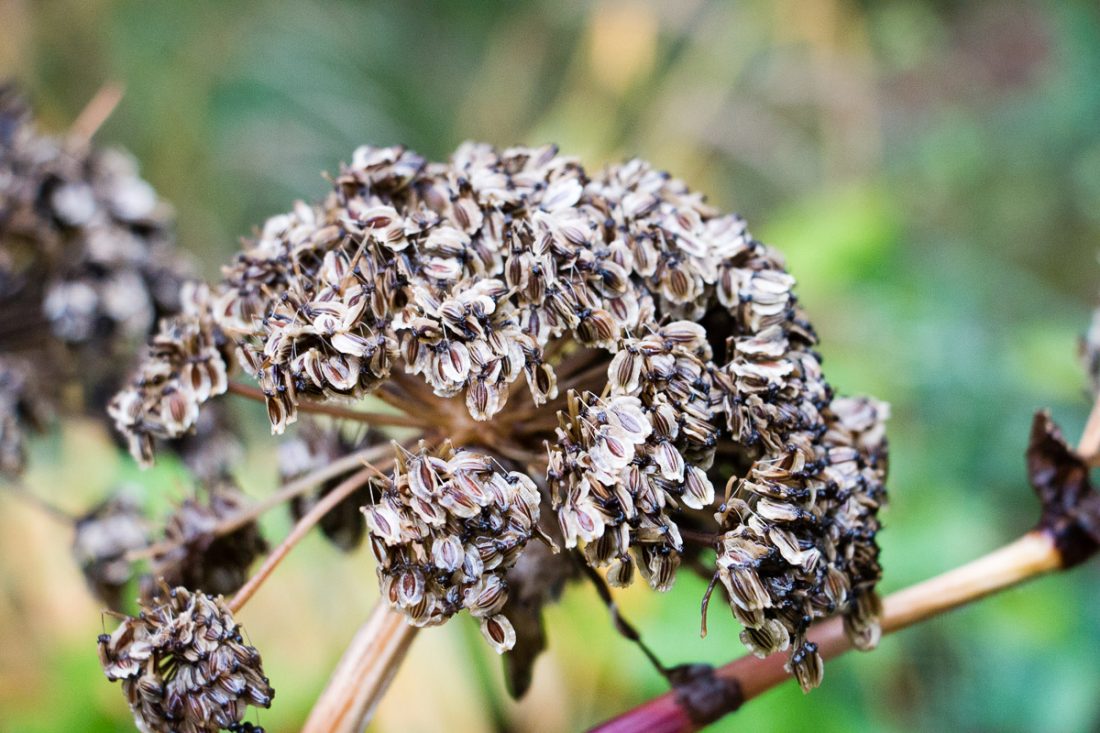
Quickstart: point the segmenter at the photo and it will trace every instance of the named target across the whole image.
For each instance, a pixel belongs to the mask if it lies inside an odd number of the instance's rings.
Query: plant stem
[[[80,145],[86,145],[102,125],[111,115],[121,100],[125,89],[119,83],[108,83],[101,87],[78,115],[69,128],[69,139],[74,143]]]
[[[260,568],[234,596],[227,606],[235,614],[249,600],[296,544],[333,508],[343,500],[367,483],[375,469],[363,468],[349,477],[321,499],[304,515],[298,521],[285,539],[269,554]]]
[[[388,687],[418,630],[409,624],[403,615],[391,609],[384,600],[380,600],[365,623],[360,628],[346,650],[302,729],[303,733],[358,733],[363,730]]]
[[[360,411],[349,408],[304,400],[299,400],[297,407],[300,412],[326,415],[338,418],[367,423],[373,425],[381,425],[395,427],[410,427],[422,429],[429,426],[425,421],[411,416],[387,413]],[[264,402],[267,398],[261,389],[236,382],[229,382],[227,391],[254,401]]]
[[[347,472],[364,463],[377,461],[392,453],[393,448],[388,444],[369,447],[342,457],[317,470],[300,477],[287,483],[274,493],[224,519],[211,530],[212,537],[224,536],[239,529],[268,511],[310,490],[319,484]],[[176,544],[169,542],[161,542],[127,553],[127,559],[133,561],[166,553],[174,548]]]
[[[971,562],[890,595],[883,600],[882,633],[888,634],[1062,567],[1061,555],[1049,533],[1038,530],[1028,533],[1005,546]],[[689,733],[714,720],[693,719],[690,712],[678,699],[679,693],[674,689],[626,713],[591,729],[590,733],[637,733],[641,731],[665,733]],[[764,658],[745,656],[714,671],[713,676],[741,691],[736,700],[723,714],[792,677],[784,668],[784,655],[774,654]],[[834,617],[812,627],[808,636],[824,659],[835,657],[852,648],[840,617]]]

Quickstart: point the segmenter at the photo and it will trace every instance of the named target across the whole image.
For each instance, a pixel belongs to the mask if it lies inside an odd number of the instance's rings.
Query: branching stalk
[[[234,596],[227,605],[232,612],[236,613],[252,596],[299,541],[335,506],[366,484],[376,469],[370,468],[363,468],[352,475],[319,500],[306,514],[301,517],[286,538],[269,554],[260,568]]]
[[[370,447],[354,452],[338,459],[319,469],[289,482],[272,494],[226,518],[210,531],[213,538],[227,535],[255,520],[268,511],[310,490],[318,485],[341,475],[367,462],[376,462],[391,454],[393,449],[389,444]],[[175,548],[175,544],[170,542],[160,542],[128,553],[127,559],[134,560],[143,559],[166,553]]]
[[[408,415],[362,411],[344,407],[301,399],[297,404],[298,411],[305,413],[318,414],[379,426],[423,428],[427,427],[427,422]],[[228,392],[254,401],[263,402],[267,399],[262,390],[258,388],[231,381],[228,385]]]
[[[1095,460],[1100,443],[1100,403],[1098,399],[1076,452],[1067,446],[1047,413],[1037,414],[1028,451],[1029,477],[1042,503],[1042,516],[1037,528],[981,558],[894,593],[884,599],[881,625],[883,636],[1045,574],[1075,566],[1100,549],[1100,498],[1089,483],[1087,465]],[[774,654],[763,659],[748,655],[702,675],[609,721],[590,729],[590,733],[690,733],[739,708],[743,703],[790,679],[783,656]],[[832,658],[852,648],[841,618],[833,617],[814,626],[807,636],[824,659]]]

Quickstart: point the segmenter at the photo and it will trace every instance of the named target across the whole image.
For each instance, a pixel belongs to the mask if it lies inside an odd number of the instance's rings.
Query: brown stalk
[[[361,411],[334,405],[313,402],[306,400],[298,400],[297,409],[302,413],[320,414],[328,416],[376,425],[396,427],[406,427],[423,428],[427,427],[425,421],[406,415],[387,413]],[[227,392],[255,401],[263,402],[267,399],[262,390],[258,388],[236,382],[229,382]]]
[[[391,454],[393,449],[389,444],[368,447],[340,458],[324,467],[285,484],[276,492],[224,519],[211,530],[212,537],[221,537],[236,531],[268,511],[308,491],[319,484],[336,477],[361,465],[365,462],[378,461]],[[151,557],[171,551],[176,546],[170,542],[161,542],[127,553],[127,559],[132,561]]]
[[[884,599],[881,625],[884,636],[1045,574],[1071,567],[1089,558],[1100,546],[1100,497],[1088,481],[1088,462],[1093,459],[1100,434],[1100,407],[1095,406],[1076,453],[1067,446],[1047,414],[1037,414],[1028,451],[1029,477],[1044,507],[1038,527],[1010,543],[982,557],[940,575],[894,593]],[[704,667],[678,687],[590,730],[590,733],[690,733],[738,709],[745,702],[790,679],[783,655],[775,654],[765,658],[745,656],[715,670]],[[813,626],[808,635],[824,659],[835,657],[852,648],[841,618],[835,617]]]
[[[302,730],[303,733],[359,733],[370,719],[377,704],[382,698],[419,628],[409,625],[404,616],[390,608],[384,600],[380,600],[363,626],[358,630],[331,676],[330,681],[313,708]]]
[[[124,86],[114,82],[103,85],[85,106],[71,125],[69,131],[69,140],[78,145],[86,145],[113,112],[124,95]]]
[[[236,613],[254,594],[298,542],[330,511],[338,504],[363,486],[377,469],[369,467],[358,471],[337,486],[316,503],[294,526],[286,538],[269,554],[260,568],[238,591],[227,605],[231,612]]]

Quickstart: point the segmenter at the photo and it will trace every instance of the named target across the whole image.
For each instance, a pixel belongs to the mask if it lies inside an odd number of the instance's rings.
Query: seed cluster
[[[25,101],[11,85],[0,85],[0,308],[5,320],[0,326],[0,344],[5,370],[24,368],[38,377],[20,382],[26,394],[15,400],[0,400],[0,445],[5,473],[18,473],[22,468],[18,435],[37,426],[18,405],[31,401],[53,407],[61,384],[79,386],[85,409],[95,412],[118,383],[115,370],[147,336],[159,317],[178,311],[181,282],[191,267],[176,250],[171,229],[172,211],[139,175],[134,160],[122,151],[94,149],[84,140],[45,136],[36,129]]]
[[[186,499],[167,520],[163,545],[167,549],[154,555],[151,564],[152,575],[147,581],[147,586],[155,577],[173,586],[181,586],[211,594],[229,594],[235,592],[248,579],[248,572],[253,562],[268,550],[256,521],[250,521],[231,533],[221,534],[216,532],[221,521],[238,515],[246,506],[246,497],[229,478],[223,478],[203,488],[201,499]],[[147,587],[144,593],[148,597],[153,589]]]
[[[113,496],[77,519],[74,529],[72,553],[94,594],[111,609],[118,610],[122,607],[122,590],[131,579],[133,565],[127,557],[128,552],[147,546],[151,530],[150,524],[143,516],[133,487],[125,487]]]
[[[224,393],[228,385],[228,365],[223,351],[226,347],[226,340],[215,324],[210,309],[210,298],[207,286],[188,282],[181,289],[182,309],[180,315],[162,321],[159,330],[150,342],[138,371],[127,388],[115,395],[108,406],[108,412],[118,429],[127,437],[131,453],[145,466],[152,464],[155,439],[181,438],[193,432],[200,415],[200,406],[212,397]]]
[[[858,648],[871,648],[879,641],[879,605],[873,589],[881,574],[875,537],[878,528],[877,511],[885,498],[886,448],[882,423],[887,407],[872,400],[838,398],[825,411],[827,431],[817,442],[800,435],[792,437],[791,449],[772,464],[756,464],[747,478],[740,482],[720,518],[725,531],[720,538],[717,560],[718,576],[726,590],[734,614],[745,626],[740,639],[759,656],[790,649],[789,666],[805,690],[820,683],[822,662],[814,646],[804,638],[812,620],[840,612],[844,615],[846,632]]]
[[[99,640],[100,661],[109,680],[120,681],[139,729],[151,733],[214,733],[223,729],[239,729],[248,705],[269,708],[274,692],[263,673],[261,658],[256,649],[244,643],[239,626],[221,599],[181,588],[165,589],[165,594],[143,608],[139,617],[127,617],[111,635],[103,634]]]
[[[26,464],[26,443],[28,429],[39,430],[45,422],[51,407],[39,387],[30,363],[23,359],[0,356],[0,476],[17,477],[23,472]]]
[[[570,395],[555,446],[551,447],[548,474],[567,548],[584,540],[587,561],[594,566],[610,565],[608,580],[614,586],[630,585],[635,564],[652,587],[661,591],[670,589],[684,544],[677,525],[669,515],[681,506],[700,511],[714,502],[714,488],[705,470],[712,465],[718,430],[711,420],[719,395],[709,374],[710,349],[704,329],[696,323],[676,321],[640,339],[625,339],[608,368],[609,397]],[[628,552],[632,547],[636,552],[636,561]]]
[[[359,148],[322,202],[272,218],[226,269],[199,320],[212,336],[202,348],[152,350],[128,397],[116,402],[116,419],[141,460],[151,458],[149,436],[185,432],[214,387],[179,396],[182,364],[229,357],[217,334],[234,343],[239,363],[261,384],[274,433],[295,420],[303,400],[348,402],[369,394],[425,421],[424,437],[437,446],[447,438],[480,450],[441,457],[423,450],[403,464],[365,512],[386,595],[418,624],[440,623],[464,605],[496,620],[496,602],[500,573],[483,574],[489,563],[462,569],[476,540],[512,563],[533,530],[535,521],[517,519],[517,506],[537,517],[536,476],[556,514],[564,543],[618,585],[630,584],[636,570],[657,590],[670,588],[691,537],[716,551],[715,575],[745,629],[744,642],[759,653],[790,650],[790,667],[806,688],[820,680],[820,659],[804,635],[814,618],[843,613],[856,644],[872,645],[877,635],[877,512],[885,497],[885,407],[871,401],[837,399],[822,375],[815,334],[793,292],[794,282],[779,254],[752,238],[741,217],[719,213],[679,181],[637,159],[592,175],[552,147],[498,150],[467,142],[445,163],[430,163],[403,148]],[[505,620],[486,633],[498,648],[510,646]],[[494,458],[506,459],[523,472],[494,472]],[[166,390],[145,375],[171,374]],[[531,399],[514,394],[522,374]],[[448,571],[432,570],[437,547]],[[493,531],[516,526],[503,545]],[[522,485],[523,501],[504,492]]]
[[[439,625],[464,608],[481,621],[482,634],[499,653],[510,649],[515,645],[515,632],[509,620],[500,613],[509,595],[504,573],[514,565],[537,527],[541,497],[534,483],[523,473],[498,471],[491,457],[474,452],[449,450],[434,455],[422,443],[418,453],[407,455],[398,447],[398,460],[390,481],[375,485],[380,494],[377,503],[363,508],[384,597],[416,626]]]

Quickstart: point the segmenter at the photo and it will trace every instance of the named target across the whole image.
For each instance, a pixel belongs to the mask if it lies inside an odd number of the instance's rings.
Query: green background
[[[503,145],[553,141],[591,167],[637,154],[687,180],[720,207],[743,212],[757,236],[784,251],[821,337],[827,376],[842,391],[870,393],[893,404],[891,500],[881,535],[886,593],[975,557],[1025,531],[1038,516],[1022,465],[1032,411],[1049,406],[1071,437],[1082,427],[1089,401],[1076,352],[1100,283],[1100,15],[1094,3],[785,1],[771,2],[312,3],[292,2],[0,2],[0,72],[25,84],[47,129],[62,131],[104,81],[125,83],[126,97],[96,139],[133,149],[147,178],[177,207],[181,245],[198,254],[209,277],[263,218],[325,192],[321,171],[335,169],[359,143],[403,143],[437,160],[469,137]],[[1097,564],[1043,580],[889,638],[875,651],[827,663],[824,686],[806,697],[791,684],[751,703],[713,730],[1084,731],[1100,728],[1100,573]],[[661,691],[662,683],[635,648],[615,635],[591,589],[577,586],[548,615],[551,651],[538,665],[532,695],[519,705],[505,700],[498,665],[467,618],[421,635],[371,728],[379,731],[578,730]],[[98,671],[94,642],[104,623],[67,558],[68,529],[0,495],[0,732],[132,730],[121,695]],[[345,557],[311,537],[241,615],[278,691],[274,708],[258,718],[271,731],[295,730],[377,591],[366,553]],[[168,463],[145,475],[111,448],[103,428],[89,422],[70,424],[35,444],[30,487],[69,508],[86,506],[120,480],[140,481],[157,507],[187,492],[184,474]],[[734,621],[716,603],[705,642],[697,634],[702,583],[685,576],[666,597],[636,587],[623,594],[623,608],[667,662],[724,661],[742,653]],[[245,405],[254,447],[241,480],[260,495],[275,482],[263,416]],[[266,520],[272,538],[286,531],[285,516]]]

